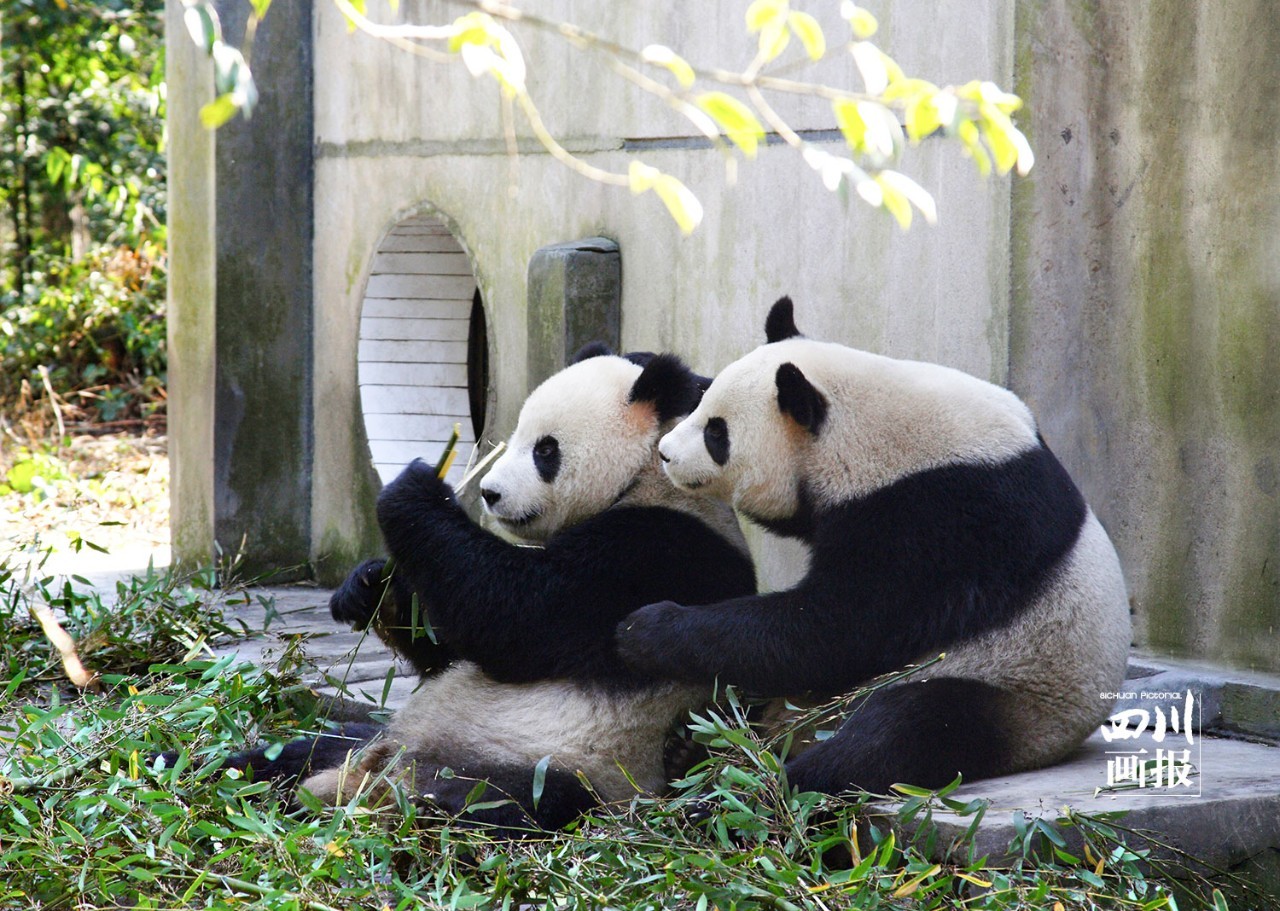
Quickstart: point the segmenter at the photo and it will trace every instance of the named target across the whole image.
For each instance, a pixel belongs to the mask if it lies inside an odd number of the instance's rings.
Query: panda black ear
[[[691,413],[701,400],[702,390],[698,383],[698,379],[677,356],[664,353],[653,356],[633,385],[628,399],[629,403],[648,402],[654,405],[660,423]]]
[[[606,343],[599,341],[594,341],[588,343],[578,350],[569,360],[570,365],[575,364],[588,359],[601,356],[612,356],[614,353]]]
[[[766,343],[773,343],[801,335],[795,323],[793,302],[789,296],[784,296],[773,304],[767,317],[765,327]]]
[[[779,367],[776,374],[777,400],[780,411],[815,436],[819,434],[827,416],[828,402],[819,390],[810,383],[798,367],[788,361]]]
[[[654,352],[641,351],[637,352],[629,352],[621,356],[629,361],[643,368],[648,365],[655,356]]]

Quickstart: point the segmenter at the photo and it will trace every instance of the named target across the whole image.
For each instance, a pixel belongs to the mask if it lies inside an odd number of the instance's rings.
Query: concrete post
[[[528,266],[528,389],[532,390],[544,379],[564,367],[568,358],[589,341],[603,341],[615,350],[620,349],[622,276],[620,249],[614,241],[601,237],[591,238],[547,246],[536,251]]]

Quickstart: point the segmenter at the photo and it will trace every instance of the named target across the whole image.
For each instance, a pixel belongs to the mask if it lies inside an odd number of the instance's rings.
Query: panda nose
[[[499,491],[488,489],[482,489],[481,495],[486,504],[490,507],[492,507],[501,500],[502,495]]]

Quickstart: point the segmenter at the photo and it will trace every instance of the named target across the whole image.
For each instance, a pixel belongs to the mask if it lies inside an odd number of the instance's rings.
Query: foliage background
[[[0,409],[11,432],[16,425],[29,437],[47,429],[54,404],[71,420],[113,421],[152,414],[162,407],[165,370],[165,216],[163,3],[157,0],[7,0],[0,15],[0,241],[3,247],[0,281]]]

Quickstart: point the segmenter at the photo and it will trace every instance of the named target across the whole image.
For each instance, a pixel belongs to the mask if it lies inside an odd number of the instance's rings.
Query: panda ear
[[[593,341],[588,343],[578,350],[569,360],[569,364],[572,365],[591,358],[603,356],[612,356],[614,353],[607,344],[601,341]]]
[[[767,317],[765,326],[766,338],[766,343],[773,343],[801,335],[794,321],[794,307],[790,296],[784,296],[773,304]]]
[[[782,413],[788,416],[814,436],[818,435],[826,419],[828,408],[828,401],[818,389],[809,382],[800,369],[788,361],[779,366],[776,375],[777,396],[778,406]]]
[[[634,383],[629,395],[628,403],[646,402],[654,405],[660,423],[691,413],[701,400],[702,390],[698,383],[698,379],[677,356],[665,353],[653,356]]]

